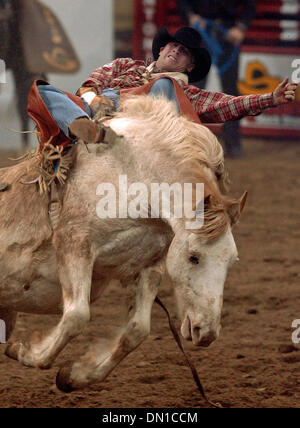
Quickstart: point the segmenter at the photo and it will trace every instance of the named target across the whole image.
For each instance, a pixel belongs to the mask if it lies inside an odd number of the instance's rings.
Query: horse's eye
[[[199,264],[199,260],[198,257],[194,256],[191,256],[189,259],[189,261],[193,264]]]

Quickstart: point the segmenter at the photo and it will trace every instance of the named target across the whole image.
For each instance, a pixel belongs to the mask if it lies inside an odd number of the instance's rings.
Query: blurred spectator
[[[177,0],[181,16],[183,21],[194,27],[201,33],[204,40],[203,35],[207,33],[210,26],[210,36],[212,35],[217,44],[217,48],[221,48],[219,55],[215,57],[222,85],[222,89],[225,93],[237,96],[239,95],[237,85],[239,65],[239,48],[245,38],[245,34],[256,12],[256,0]],[[243,155],[240,136],[239,121],[225,123],[223,134],[227,155],[231,157],[240,157]],[[214,44],[209,42],[210,38],[209,36],[206,41],[207,48],[212,52],[212,56],[214,56],[214,46],[208,46]],[[206,83],[206,78],[197,84],[198,87],[204,88]]]

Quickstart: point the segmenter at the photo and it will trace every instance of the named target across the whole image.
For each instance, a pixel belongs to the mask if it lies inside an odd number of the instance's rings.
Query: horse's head
[[[174,232],[175,236],[169,248],[166,267],[174,285],[180,314],[182,319],[182,334],[187,339],[193,340],[195,345],[208,345],[219,335],[224,283],[230,266],[237,258],[237,251],[231,231],[232,224],[236,223],[245,203],[246,194],[239,200],[233,200],[221,194],[222,187],[226,184],[223,150],[217,139],[208,128],[190,121],[176,112],[173,104],[162,98],[145,97],[140,96],[126,100],[122,105],[122,110],[111,122],[111,126],[118,135],[123,135],[130,144],[135,161],[130,164],[141,165],[135,172],[139,172],[139,181],[146,180],[150,184],[165,183],[169,193],[164,193],[164,198],[155,207],[151,200],[151,210],[165,219]],[[187,219],[179,217],[183,207],[185,212],[194,213],[202,194],[197,196],[197,184],[203,184],[204,194],[204,226],[197,231],[185,230]],[[185,184],[195,184],[196,188],[190,194],[190,198],[184,196],[184,208],[181,203]],[[172,209],[162,209],[165,200],[174,202]],[[173,193],[171,198],[171,185]]]
[[[185,230],[176,233],[168,252],[167,259],[167,270],[174,285],[175,294],[182,323],[181,332],[184,338],[193,341],[194,345],[201,346],[208,346],[218,337],[221,327],[220,322],[223,299],[223,290],[228,270],[238,257],[237,250],[230,226],[237,221],[242,210],[246,199],[246,194],[239,200],[231,201],[226,205],[223,213],[227,221],[224,225],[224,229],[219,236],[209,239],[203,235]]]

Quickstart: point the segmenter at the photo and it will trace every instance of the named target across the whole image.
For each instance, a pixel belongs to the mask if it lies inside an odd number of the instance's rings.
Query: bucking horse
[[[181,321],[181,333],[184,339],[191,340],[195,346],[208,346],[219,336],[224,283],[230,266],[236,261],[238,254],[231,228],[238,221],[246,200],[246,193],[239,199],[229,198],[224,191],[225,176],[223,150],[216,138],[207,128],[178,115],[173,104],[164,99],[141,95],[125,100],[122,110],[105,122],[106,136],[111,135],[101,143],[87,146],[81,141],[71,147],[68,153],[71,164],[65,184],[56,186],[56,195],[39,191],[37,177],[40,172],[40,155],[33,155],[20,163],[0,170],[0,181],[8,186],[0,195],[0,318],[5,320],[7,339],[11,336],[17,312],[40,314],[62,314],[59,323],[45,335],[34,331],[25,342],[15,341],[7,345],[5,354],[27,366],[45,369],[50,367],[69,341],[80,334],[90,319],[90,304],[99,298],[112,279],[117,280],[124,286],[128,295],[128,321],[108,354],[103,355],[100,347],[61,368],[56,379],[57,387],[66,392],[83,388],[92,383],[103,381],[122,359],[142,343],[149,334],[152,305],[159,291],[162,277],[165,273],[171,280]],[[169,185],[202,184],[203,193],[198,201],[195,191],[185,200],[183,214],[179,215],[178,206],[183,200],[172,193],[170,205],[164,204],[166,197],[161,196],[159,205],[152,199],[153,183]],[[124,176],[127,184],[127,212],[119,200],[124,197]],[[187,213],[195,213],[198,227]]]

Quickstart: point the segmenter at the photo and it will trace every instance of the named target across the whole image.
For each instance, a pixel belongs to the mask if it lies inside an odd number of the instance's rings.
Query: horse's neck
[[[159,211],[160,215],[173,231],[180,230],[187,230],[198,227],[196,224],[196,207],[204,201],[206,193],[211,193],[215,194],[214,183],[212,186],[208,178],[203,169],[203,176],[197,175],[197,178],[191,174],[186,174],[185,169],[181,170],[178,166],[178,158],[169,156],[168,151],[159,151],[153,146],[144,145],[143,149],[136,147],[132,152],[132,157],[139,166],[138,170],[137,181],[146,184],[150,196],[151,212],[155,212],[153,205],[152,197],[156,198],[158,186],[163,192],[165,189],[168,201],[165,206],[161,198],[155,204],[160,206]]]
[[[128,200],[138,199],[143,192],[148,195],[148,207],[152,217],[161,217],[173,230],[188,228],[196,219],[196,207],[208,194],[218,197],[219,194],[215,177],[212,171],[207,168],[197,164],[197,174],[192,172],[194,167],[189,168],[189,163],[183,168],[179,167],[179,156],[170,156],[170,150],[157,150],[154,144],[147,144],[147,142],[131,141],[119,138],[109,147],[102,144],[89,148],[89,153],[83,145],[75,145],[76,157],[73,171],[76,177],[80,175],[79,186],[85,185],[82,178],[86,177],[89,184],[111,183],[123,194],[124,188],[127,192]],[[158,187],[160,192],[165,189],[171,196],[164,206],[160,196],[152,200],[153,194],[157,195]],[[178,204],[174,205],[174,193],[177,189],[179,193]],[[91,179],[91,170],[93,174]],[[168,210],[168,202],[170,207]]]

